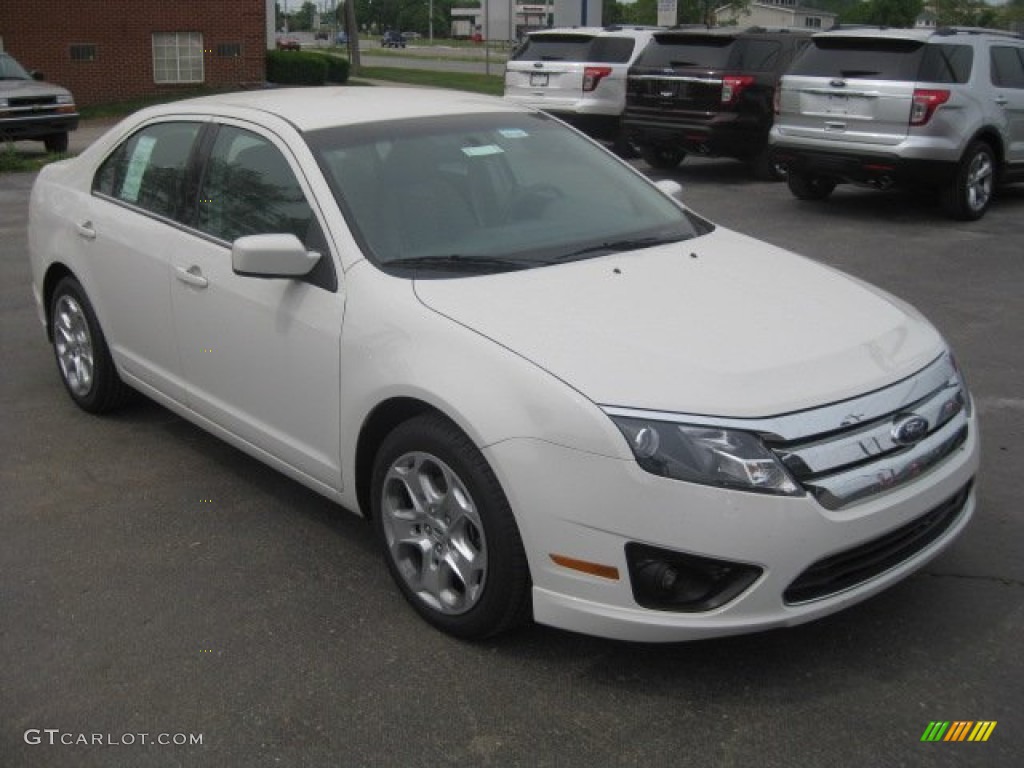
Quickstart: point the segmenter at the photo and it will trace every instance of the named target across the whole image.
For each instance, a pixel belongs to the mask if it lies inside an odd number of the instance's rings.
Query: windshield
[[[612,155],[543,114],[509,112],[384,122],[327,129],[306,135],[352,229],[370,260],[387,270],[417,269],[445,273],[490,272],[537,267],[688,239],[709,230],[711,226],[689,214]]]
[[[13,79],[18,80],[27,79],[31,79],[30,75],[17,61],[7,54],[0,53],[0,79]]]

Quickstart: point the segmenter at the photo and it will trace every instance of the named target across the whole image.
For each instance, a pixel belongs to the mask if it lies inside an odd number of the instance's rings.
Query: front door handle
[[[94,240],[96,237],[96,232],[91,221],[86,221],[78,224],[76,227],[77,233],[83,238],[87,240]]]
[[[176,267],[176,275],[178,280],[192,286],[199,288],[206,288],[208,285],[208,280],[202,274],[200,267],[197,264],[190,267]]]

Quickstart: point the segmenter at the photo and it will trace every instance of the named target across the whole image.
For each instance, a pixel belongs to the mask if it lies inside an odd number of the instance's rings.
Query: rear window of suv
[[[637,61],[638,66],[654,68],[678,68],[693,67],[713,69],[728,69],[754,72],[771,71],[777,66],[781,50],[781,44],[773,40],[747,39],[726,36],[658,34]]]
[[[951,44],[927,44],[923,41],[903,39],[822,37],[813,39],[811,44],[792,66],[789,73],[793,75],[839,78],[938,83],[966,83],[970,77],[973,59],[971,47]]]
[[[547,34],[529,37],[525,45],[513,54],[512,61],[566,61],[596,63],[628,63],[633,53],[636,42],[632,37],[626,37]]]

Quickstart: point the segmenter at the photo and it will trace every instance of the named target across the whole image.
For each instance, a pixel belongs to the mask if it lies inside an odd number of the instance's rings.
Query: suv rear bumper
[[[678,147],[689,153],[739,157],[754,156],[768,144],[769,126],[752,116],[735,113],[718,113],[711,117],[681,120],[649,117],[628,111],[623,115],[623,126],[630,138],[639,145],[652,147],[667,146]]]
[[[924,185],[946,182],[954,176],[958,167],[958,163],[932,160],[910,159],[893,154],[877,152],[863,154],[859,153],[773,147],[772,152],[773,161],[786,165],[790,171],[815,176],[824,176],[842,181],[869,184],[874,186],[907,185]]]

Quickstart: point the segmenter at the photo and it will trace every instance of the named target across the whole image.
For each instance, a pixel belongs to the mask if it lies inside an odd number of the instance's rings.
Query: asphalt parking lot
[[[736,766],[1019,766],[1024,756],[1024,556],[1024,519],[1017,486],[1024,467],[1024,184],[1006,190],[982,222],[948,222],[928,202],[906,193],[840,189],[825,204],[800,204],[782,186],[750,181],[738,162],[689,160],[666,176],[679,180],[692,207],[716,221],[852,273],[911,301],[937,325],[957,351],[980,410],[984,445],[977,517],[959,542],[918,574],[870,601],[814,624],[750,636],[663,646],[634,645],[584,637],[537,626],[486,644],[465,644],[435,632],[417,618],[394,589],[365,523],[153,404],[142,401],[113,416],[96,418],[77,410],[64,392],[32,305],[24,226],[32,174],[0,175],[0,655],[0,766],[11,766]],[[996,721],[985,743],[921,742],[931,721]],[[722,296],[722,310],[755,300],[758,296]]]

